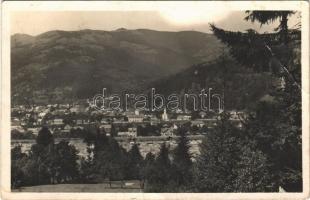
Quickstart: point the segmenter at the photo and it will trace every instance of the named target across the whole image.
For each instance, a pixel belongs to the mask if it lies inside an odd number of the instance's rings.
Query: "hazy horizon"
[[[163,12],[155,11],[84,11],[38,12],[16,12],[12,13],[11,22],[11,35],[18,33],[36,36],[46,32],[55,30],[66,31],[76,31],[88,29],[92,30],[113,31],[122,28],[130,30],[143,29],[147,29],[159,31],[168,31],[172,32],[187,31],[195,31],[207,33],[211,33],[209,29],[209,24],[213,23],[222,28],[227,30],[238,31],[244,31],[248,29],[254,29],[260,32],[272,31],[277,26],[277,22],[267,25],[260,26],[260,23],[253,23],[245,21],[244,18],[246,15],[244,11],[229,11],[218,13],[219,12],[206,13],[193,10],[191,11],[194,13],[182,11],[181,13],[167,11]],[[299,19],[295,17],[288,21],[290,26],[296,24]],[[184,12],[188,14],[183,15]]]

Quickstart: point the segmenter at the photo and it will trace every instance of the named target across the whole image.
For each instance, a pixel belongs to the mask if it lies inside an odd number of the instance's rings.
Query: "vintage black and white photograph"
[[[305,188],[303,177],[303,134],[310,134],[303,127],[304,120],[302,114],[304,103],[303,92],[308,90],[309,83],[304,83],[302,68],[302,34],[304,13],[301,8],[283,9],[272,8],[231,10],[227,7],[213,7],[206,3],[175,2],[175,4],[154,3],[152,9],[70,10],[12,10],[9,15],[10,61],[10,114],[9,132],[10,144],[9,182],[12,193],[173,193],[303,193]],[[138,2],[126,2],[133,8]]]

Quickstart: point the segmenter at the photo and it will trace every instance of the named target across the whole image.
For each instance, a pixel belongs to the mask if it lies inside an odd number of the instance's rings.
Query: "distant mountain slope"
[[[185,93],[192,94],[190,93],[199,94],[203,88],[207,92],[209,88],[212,88],[211,94],[220,94],[224,99],[225,109],[240,109],[251,108],[257,101],[270,92],[273,86],[273,83],[271,75],[267,73],[257,73],[236,63],[232,58],[226,57],[221,57],[214,61],[198,64],[169,77],[166,77],[159,80],[155,81],[148,85],[148,88],[155,88],[156,92],[167,95],[174,93],[180,94]]]
[[[78,31],[52,31],[41,34],[37,36],[31,36],[23,34],[16,34],[11,37],[11,42],[12,46],[11,53],[12,88],[13,96],[17,98],[23,96],[24,91],[38,91],[50,93],[58,90],[58,97],[66,97],[68,91],[73,98],[87,98],[96,93],[100,92],[103,87],[110,88],[111,91],[116,92],[127,90],[139,90],[145,88],[145,86],[154,81],[181,71],[194,64],[213,60],[217,58],[224,46],[212,35],[204,33],[192,31],[174,32],[165,32],[141,29],[134,30],[119,29],[115,31],[84,30]]]

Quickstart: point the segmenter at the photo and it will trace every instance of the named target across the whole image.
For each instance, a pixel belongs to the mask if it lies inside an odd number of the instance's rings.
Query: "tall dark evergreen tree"
[[[222,114],[217,126],[210,132],[202,142],[200,146],[200,156],[198,156],[196,165],[195,184],[195,188],[200,192],[230,192],[234,191],[233,183],[235,178],[233,171],[233,168],[236,166],[240,152],[240,144],[238,135],[239,131],[237,129],[229,120],[229,114]]]
[[[123,148],[119,146],[118,142],[112,137],[109,137],[107,142],[103,139],[102,143],[104,145],[101,147],[96,147],[96,145],[99,145],[98,140],[95,144],[94,151],[94,161],[93,159],[95,174],[96,172],[97,181],[101,181],[108,180],[111,188],[112,181],[123,181],[126,177],[127,165],[128,161],[128,157],[127,153]],[[121,184],[122,188],[123,184]]]
[[[169,150],[166,144],[164,143],[160,146],[160,151],[154,163],[153,167],[150,167],[148,172],[145,172],[150,176],[147,176],[147,184],[146,191],[149,192],[168,192],[171,190],[170,185],[172,169],[171,168],[171,162],[169,156]]]
[[[170,162],[169,154],[169,150],[166,144],[167,143],[163,143],[160,148],[160,151],[157,158],[156,157],[156,162],[155,164],[157,168],[158,172],[158,183],[162,185],[163,186],[167,186],[169,182],[170,178],[171,160]]]
[[[72,181],[77,179],[78,177],[78,164],[77,162],[78,158],[77,154],[78,152],[75,147],[75,146],[68,144],[70,143],[66,141],[62,141],[55,145],[55,163],[57,167],[56,172],[57,176],[56,174],[57,183]]]
[[[96,175],[95,174],[96,172],[94,168],[93,150],[89,144],[87,147],[87,156],[84,158],[83,156],[80,161],[80,166],[79,170],[80,180],[81,180],[85,183],[89,182],[93,182],[95,178]]]
[[[294,13],[290,11],[277,12],[271,11],[251,11],[246,18],[247,20],[258,21],[263,24],[279,19],[280,19],[280,25],[275,33],[266,33],[260,34],[252,29],[248,30],[245,32],[238,32],[226,31],[217,27],[213,24],[210,25],[212,31],[221,41],[230,47],[230,52],[237,61],[244,65],[252,68],[260,72],[265,71],[271,71],[275,77],[282,77],[284,76],[288,79],[292,80],[295,85],[300,89],[300,81],[299,83],[295,73],[299,71],[298,66],[290,64],[292,57],[292,49],[297,47],[301,39],[301,33],[298,29],[290,30],[287,29],[287,20],[282,18],[288,17]]]
[[[257,21],[261,23],[261,25],[272,23],[278,19],[279,19],[280,23],[278,27],[274,30],[279,31],[280,35],[281,41],[286,44],[289,42],[288,39],[288,18],[296,12],[292,11],[246,11],[246,12],[248,15],[245,19],[249,21],[253,22]]]
[[[152,191],[152,186],[154,179],[154,172],[156,171],[155,166],[155,155],[150,152],[148,153],[147,153],[143,163],[143,167],[141,173],[142,173],[143,181],[143,186],[142,188],[146,191]]]
[[[40,130],[36,139],[36,143],[40,145],[46,146],[54,142],[54,139],[52,134],[48,128],[49,127],[42,127],[42,129]]]
[[[25,181],[25,175],[22,169],[21,170],[22,165],[24,165],[27,158],[27,155],[24,153],[22,153],[21,146],[15,146],[15,147],[11,149],[11,182],[12,188],[17,188],[23,185]]]
[[[290,16],[296,13],[292,11],[247,11],[248,15],[245,19],[253,22],[257,21],[263,25],[279,20],[280,24],[274,33],[266,33],[260,34],[252,29],[245,32],[236,32],[226,31],[211,24],[211,29],[218,38],[230,47],[230,52],[235,59],[240,63],[244,65],[255,69],[260,72],[266,71],[273,75],[274,83],[282,83],[275,85],[273,92],[270,94],[273,100],[271,101],[258,104],[254,116],[248,119],[245,131],[251,141],[256,144],[250,148],[255,152],[261,152],[264,161],[270,167],[267,171],[272,178],[274,183],[270,190],[277,191],[280,186],[289,191],[302,191],[301,160],[301,79],[300,48],[301,33],[299,29],[290,30],[287,23]],[[249,157],[251,153],[243,155]],[[255,160],[257,158],[253,157],[251,159]]]
[[[180,137],[178,141],[177,146],[174,150],[173,153],[173,168],[175,171],[173,179],[179,187],[184,187],[188,185],[192,182],[192,165],[191,156],[189,150],[190,147],[189,140],[186,136],[184,131],[180,133]]]
[[[136,179],[141,180],[141,176],[140,171],[142,170],[143,158],[141,155],[139,148],[137,144],[134,144],[131,148],[128,153],[128,178],[132,179]]]

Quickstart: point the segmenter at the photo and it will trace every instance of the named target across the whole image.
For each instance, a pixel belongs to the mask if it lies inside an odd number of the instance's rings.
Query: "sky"
[[[226,30],[239,31],[244,31],[250,28],[252,28],[260,32],[272,31],[277,24],[265,25],[261,27],[258,23],[253,23],[245,21],[244,18],[246,15],[244,11],[240,11],[207,10],[196,7],[191,8],[185,7],[179,7],[171,9],[158,9],[143,11],[50,11],[46,12],[34,11],[26,11],[12,12],[11,19],[11,34],[20,33],[32,35],[34,36],[52,30],[65,30],[69,31],[86,29],[103,30],[109,31],[119,29],[117,28],[136,29],[150,29],[162,31],[174,31],[193,30],[203,32],[210,32],[209,27],[209,23],[213,23]],[[295,17],[291,20],[289,20],[289,25],[292,26],[297,23],[297,18]]]

